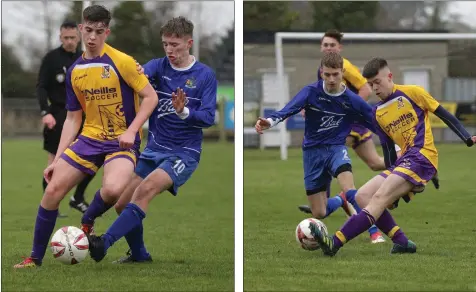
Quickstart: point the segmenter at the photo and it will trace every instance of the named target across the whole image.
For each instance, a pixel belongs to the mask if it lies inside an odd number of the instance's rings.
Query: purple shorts
[[[61,158],[68,162],[69,164],[87,174],[95,174],[100,167],[117,158],[125,158],[130,160],[135,166],[139,155],[140,143],[136,143],[132,148],[126,149],[119,147],[119,140],[101,141],[93,139],[81,135],[61,154]]]
[[[354,149],[361,145],[363,143],[371,139],[373,134],[372,133],[372,132],[363,126],[359,124],[352,124],[351,127],[351,131],[349,135],[349,136],[353,138],[352,147]]]
[[[392,173],[400,176],[411,183],[417,187],[423,187],[437,174],[437,170],[430,161],[429,159],[424,156],[416,149],[411,149],[407,152],[396,161],[395,166],[384,171],[380,175],[385,178]]]

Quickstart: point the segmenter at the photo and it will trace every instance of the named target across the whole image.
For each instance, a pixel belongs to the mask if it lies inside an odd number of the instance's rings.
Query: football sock
[[[337,195],[338,196],[333,197],[328,199],[327,204],[326,210],[326,214],[324,218],[328,216],[341,207],[343,203],[343,201],[341,197]]]
[[[355,199],[356,193],[357,195],[357,190],[353,189],[355,190],[350,190],[346,192],[346,198],[349,203],[352,204],[352,205],[358,214],[361,210],[362,210],[358,204]],[[370,235],[372,235],[378,232],[378,228],[374,225],[372,225],[368,231],[369,231]]]
[[[339,231],[333,236],[333,240],[334,246],[339,247],[343,246],[347,241],[349,241],[365,231],[372,225],[375,224],[375,218],[364,209],[356,215],[351,216]]]
[[[128,203],[117,219],[116,219],[103,236],[105,244],[105,250],[112,246],[118,240],[136,228],[142,228],[142,221],[145,217],[146,214],[136,205],[132,203]]]
[[[48,244],[50,236],[53,232],[58,214],[58,210],[45,210],[40,204],[38,211],[35,227],[33,244],[33,248],[31,253],[31,257],[40,263],[44,257]]]
[[[384,210],[384,211],[380,217],[376,222],[377,227],[390,237],[394,243],[404,246],[407,246],[408,242],[408,238],[406,236],[400,228],[395,222],[393,218],[388,210]]]
[[[143,226],[141,223],[140,225],[131,230],[130,232],[125,235],[125,238],[131,250],[132,257],[137,260],[145,259],[149,257],[149,254],[146,249],[144,244],[143,235]]]
[[[104,202],[100,194],[100,190],[99,189],[96,193],[94,198],[90,205],[84,214],[81,221],[82,224],[94,224],[95,219],[103,214],[113,206],[115,204],[108,204]]]
[[[89,184],[93,179],[95,175],[87,175],[77,186],[73,197],[76,202],[81,202],[85,201],[85,196],[84,196],[86,189]]]

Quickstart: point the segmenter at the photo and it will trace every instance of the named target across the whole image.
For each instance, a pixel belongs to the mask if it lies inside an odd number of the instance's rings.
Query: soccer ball
[[[85,233],[80,229],[76,227],[72,226],[65,226],[56,231],[53,236],[50,243],[50,248],[53,254],[54,258],[58,260],[64,264],[73,265],[79,263],[85,259],[88,253],[89,246],[89,242],[87,238]]]
[[[311,231],[309,227],[310,223],[313,222],[318,226],[323,234],[327,235],[328,231],[326,225],[321,221],[317,219],[313,218],[307,218],[299,223],[296,229],[295,234],[296,240],[304,250],[316,250],[320,248],[317,242],[311,234]]]

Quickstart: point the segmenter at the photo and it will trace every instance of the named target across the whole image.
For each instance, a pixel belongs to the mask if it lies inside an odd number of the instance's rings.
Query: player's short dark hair
[[[67,20],[65,21],[61,24],[60,29],[68,29],[77,28],[77,23],[74,21]]]
[[[321,40],[321,44],[325,36],[326,37],[327,37],[335,39],[340,45],[341,42],[343,37],[343,33],[336,29],[328,29],[322,38]]]
[[[192,37],[193,35],[194,26],[192,22],[184,17],[183,16],[179,16],[179,17],[172,18],[172,19],[168,21],[161,27],[160,34],[162,36],[173,36],[181,38],[187,36],[188,36]]]
[[[343,69],[343,59],[341,55],[339,53],[335,52],[327,52],[329,53],[325,53],[321,61],[321,66],[335,69]]]
[[[372,78],[378,75],[379,71],[384,68],[389,66],[386,60],[382,58],[377,57],[370,60],[364,67],[362,74],[366,79]]]
[[[83,14],[83,20],[86,24],[87,22],[98,23],[102,23],[107,27],[108,27],[112,17],[110,11],[103,6],[101,5],[91,5],[84,9]]]

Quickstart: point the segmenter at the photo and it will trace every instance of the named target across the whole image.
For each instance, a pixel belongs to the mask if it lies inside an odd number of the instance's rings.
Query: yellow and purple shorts
[[[365,142],[371,139],[373,134],[372,132],[363,126],[358,124],[352,124],[351,127],[351,131],[349,135],[353,138],[352,146],[353,150]]]
[[[381,177],[387,178],[391,174],[395,174],[403,178],[413,184],[415,187],[410,194],[406,195],[404,198],[406,202],[410,201],[413,197],[415,193],[422,192],[427,183],[437,174],[437,170],[430,161],[417,150],[415,149],[407,152],[403,155],[396,161],[394,166],[380,173]]]
[[[135,166],[140,153],[140,141],[135,143],[133,147],[126,149],[119,147],[119,143],[118,140],[103,141],[92,139],[81,135],[61,154],[61,158],[63,159],[71,165],[84,173],[92,175],[96,173],[100,167],[117,158],[124,158],[130,160]]]

